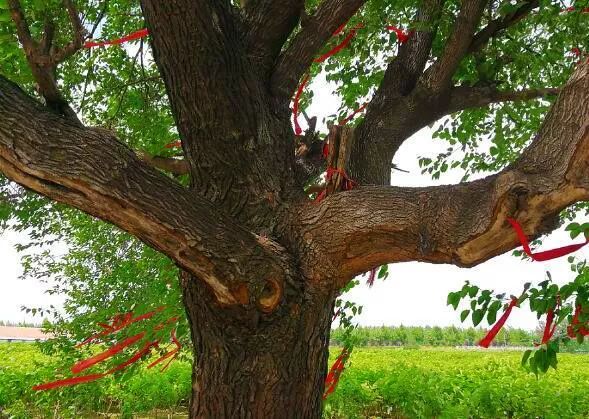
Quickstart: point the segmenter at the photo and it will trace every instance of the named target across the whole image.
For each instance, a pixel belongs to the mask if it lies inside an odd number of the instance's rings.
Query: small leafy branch
[[[520,295],[507,297],[505,293],[497,293],[493,290],[483,290],[467,281],[461,289],[448,295],[447,303],[456,310],[462,305],[468,307],[462,310],[460,316],[462,323],[470,317],[475,327],[486,318],[489,324],[496,323],[487,336],[487,345],[483,344],[484,338],[479,344],[486,347],[505,322],[512,308],[521,308],[526,301],[530,310],[536,314],[538,319],[545,318],[543,335],[539,341],[534,344],[535,348],[526,350],[522,358],[522,366],[537,376],[542,373],[546,373],[550,367],[557,369],[557,355],[560,346],[575,338],[581,344],[589,333],[589,270],[586,266],[586,262],[574,263],[574,257],[569,257],[571,269],[578,274],[573,281],[561,286],[553,283],[551,275],[547,271],[547,279],[534,286],[526,282]],[[504,310],[502,318],[497,321],[497,316],[502,307]]]

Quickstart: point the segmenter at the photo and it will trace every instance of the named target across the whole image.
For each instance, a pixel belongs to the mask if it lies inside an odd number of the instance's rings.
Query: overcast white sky
[[[521,261],[507,253],[472,269],[463,269],[452,266],[420,263],[407,263],[391,265],[389,278],[385,281],[377,281],[374,287],[370,289],[364,285],[353,290],[348,297],[365,308],[358,320],[363,325],[460,325],[459,313],[446,306],[446,294],[460,288],[466,279],[483,288],[494,289],[499,292],[518,294],[526,281],[538,282],[544,279],[546,270],[550,270],[556,283],[566,282],[574,277],[565,258],[543,263]],[[11,232],[0,237],[0,320],[23,321],[37,321],[41,319],[25,315],[19,308],[23,305],[36,306],[53,304],[60,307],[61,298],[44,294],[44,285],[31,281],[24,281],[17,279],[21,271],[19,257],[13,247],[16,241],[24,238]],[[447,147],[441,142],[431,142],[431,132],[426,129],[404,144],[395,159],[395,163],[411,173],[395,172],[394,185],[417,186],[457,182],[462,175],[458,172],[434,183],[429,176],[420,174],[417,159],[420,155],[435,156]],[[325,116],[337,112],[339,103],[325,83],[320,80],[311,85],[315,92],[314,103],[307,111],[310,116]],[[533,329],[538,323],[532,314],[523,309],[514,311],[509,320],[509,326]],[[543,248],[557,247],[571,242],[567,232],[557,231],[545,240]],[[585,248],[576,254],[580,257],[589,256]]]

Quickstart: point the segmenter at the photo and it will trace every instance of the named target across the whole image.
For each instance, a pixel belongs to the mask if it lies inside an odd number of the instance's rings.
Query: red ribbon
[[[512,299],[508,307],[501,317],[496,323],[488,332],[483,339],[479,342],[479,346],[486,348],[490,346],[492,342],[504,325],[512,311],[513,307],[515,307],[517,303],[517,299],[513,298]]]
[[[574,6],[570,6],[572,7],[568,7],[565,9],[561,10],[561,12],[573,12],[577,10]],[[589,13],[589,7],[587,7],[580,10],[580,13]]]
[[[548,343],[554,334],[556,329],[556,323],[552,325],[554,320],[555,314],[553,309],[549,309],[547,313],[546,322],[542,340],[540,344],[544,344]]]
[[[374,284],[376,276],[377,268],[375,268],[370,271],[368,280],[367,281],[367,285],[371,288]]]
[[[575,338],[577,333],[578,333],[584,336],[589,336],[589,330],[584,327],[583,325],[579,326],[580,322],[579,322],[578,318],[582,311],[580,304],[576,308],[571,325],[567,326],[567,333],[570,338]]]
[[[76,385],[93,381],[103,378],[106,374],[92,374],[90,375],[82,376],[65,379],[39,385],[33,386],[33,390],[37,391],[41,391],[48,390],[56,388]]]
[[[339,124],[341,126],[345,125],[354,118],[357,114],[361,112],[368,106],[368,102],[367,102],[355,110],[349,115],[345,118],[340,121]]]
[[[299,86],[296,93],[294,100],[293,109],[293,113],[295,129],[295,135],[302,135],[302,129],[298,121],[299,109],[299,104],[300,98],[305,87],[305,86],[309,80],[309,75],[307,75]]]
[[[111,45],[120,45],[127,42],[139,39],[145,37],[149,34],[148,29],[142,29],[125,36],[121,38],[116,39],[102,42],[89,41],[84,44],[84,48],[88,48],[101,47]]]
[[[351,352],[348,348],[344,348],[332,366],[326,378],[325,383],[326,388],[323,397],[324,401],[336,388],[338,383],[345,366],[345,363],[350,356]]]
[[[319,63],[323,62],[328,58],[338,53],[345,48],[349,44],[356,34],[358,29],[364,28],[364,25],[361,23],[359,23],[351,30],[341,43],[337,45],[332,49],[314,60],[314,62]],[[336,32],[336,34],[340,32]]]
[[[114,356],[122,351],[127,347],[132,345],[140,340],[145,336],[145,332],[141,332],[124,340],[121,342],[116,344],[107,350],[85,360],[80,361],[74,365],[71,369],[72,373],[77,374],[93,366],[94,365]]]
[[[176,337],[175,330],[172,330],[171,335],[172,340],[175,345],[176,345],[176,349],[173,350],[168,352],[150,364],[149,363],[148,369],[150,369],[162,362],[170,357],[174,357],[168,363],[167,365],[162,368],[161,372],[162,372],[167,368],[170,363],[177,355],[182,346]]]
[[[142,349],[138,351],[130,358],[126,361],[116,366],[107,372],[105,375],[108,375],[124,369],[128,366],[132,364],[137,362],[151,351],[151,348],[158,345],[157,340],[152,342],[147,342]]]
[[[582,243],[564,246],[559,248],[544,251],[535,253],[532,253],[526,236],[520,224],[515,219],[509,218],[507,220],[513,227],[524,249],[524,252],[535,261],[545,261],[561,257],[577,251],[589,243],[589,239]]]
[[[166,149],[177,148],[181,147],[182,145],[182,143],[179,139],[178,141],[172,142],[164,146]]]
[[[332,317],[332,321],[333,321],[339,316],[341,312],[341,308],[337,308],[339,309],[334,313]]]
[[[403,44],[408,41],[410,35],[406,33],[401,29],[393,25],[389,25],[385,27],[387,30],[395,32],[399,44]]]
[[[151,318],[156,314],[164,310],[165,306],[161,306],[152,311],[134,318],[132,312],[115,315],[112,322],[110,325],[102,323],[97,324],[106,330],[91,336],[76,346],[76,348],[83,346],[110,334],[114,333],[134,323]]]

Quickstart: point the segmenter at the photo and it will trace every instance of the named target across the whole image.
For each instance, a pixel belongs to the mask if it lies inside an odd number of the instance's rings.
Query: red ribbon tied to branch
[[[527,238],[520,224],[515,219],[509,218],[507,220],[513,227],[523,247],[525,253],[535,261],[545,261],[561,257],[577,251],[589,243],[589,239],[582,243],[564,246],[559,248],[533,253],[530,248]]]
[[[582,311],[582,308],[579,304],[576,308],[571,324],[567,328],[567,333],[569,337],[574,338],[576,337],[577,333],[583,336],[589,336],[589,331],[584,325],[580,325],[579,319],[578,318]]]
[[[84,48],[88,48],[101,47],[111,45],[120,45],[124,43],[143,38],[149,35],[148,29],[142,29],[137,31],[123,37],[112,40],[100,42],[89,41],[84,44]]]
[[[545,344],[548,343],[554,334],[556,329],[557,324],[555,322],[553,326],[555,314],[553,309],[549,309],[547,313],[547,315],[545,327],[541,344]]]
[[[96,381],[109,375],[122,370],[138,361],[149,354],[152,348],[158,346],[158,340],[146,342],[141,349],[137,351],[128,359],[112,368],[105,373],[96,374],[92,374],[64,379],[40,385],[33,386],[33,390],[39,391],[46,390]],[[77,374],[120,353],[127,348],[138,342],[146,336],[146,332],[144,331],[133,336],[129,337],[114,345],[105,351],[84,360],[78,362],[72,366],[71,370],[73,374]],[[102,323],[97,324],[104,329],[101,333],[92,336],[76,347],[87,344],[103,336],[109,335],[118,331],[134,323],[151,318],[157,313],[163,310],[166,307],[159,307],[158,309],[136,317],[134,317],[132,312],[116,315],[110,324]],[[170,361],[166,365],[161,371],[163,372],[177,356],[181,346],[173,329],[172,334],[172,341],[177,346],[175,350],[161,358],[150,366],[150,367],[160,362],[164,359],[171,357]],[[179,318],[177,317],[172,317],[164,322],[157,325],[153,328],[154,331],[161,330],[165,324],[176,322]]]
[[[349,357],[351,353],[351,349],[344,347],[342,351],[332,366],[325,380],[325,391],[323,397],[324,401],[336,388],[342,373],[345,367],[345,363]]]
[[[339,125],[342,126],[346,125],[347,123],[353,119],[356,115],[365,110],[369,103],[367,102],[355,110],[349,115],[343,119],[339,121]]]
[[[302,94],[305,87],[309,80],[309,76],[307,74],[299,86],[295,95],[293,106],[293,113],[295,129],[295,133],[297,136],[302,134],[302,129],[300,125],[298,120],[299,112],[299,106],[300,98]]]
[[[408,41],[410,34],[406,33],[401,29],[396,26],[392,25],[387,25],[386,28],[387,30],[395,32],[399,44],[403,44]]]
[[[314,62],[319,63],[323,62],[330,57],[338,53],[345,48],[346,48],[351,41],[355,36],[358,30],[364,28],[364,24],[360,23],[353,27],[343,41],[337,45],[332,49],[324,54],[314,59]],[[339,27],[334,34],[336,36],[343,31],[345,24]]]
[[[502,328],[506,322],[513,309],[517,304],[517,298],[512,298],[506,310],[501,317],[496,323],[488,332],[483,339],[479,342],[479,346],[486,348],[489,347],[496,336]]]

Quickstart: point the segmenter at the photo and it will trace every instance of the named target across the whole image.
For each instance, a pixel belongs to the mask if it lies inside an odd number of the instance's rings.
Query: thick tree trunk
[[[190,418],[320,418],[322,409],[322,397],[327,366],[329,335],[334,298],[334,293],[311,292],[292,298],[301,302],[287,304],[268,317],[255,310],[246,311],[240,308],[221,308],[213,303],[214,299],[202,282],[184,272],[181,279],[184,301],[191,326],[192,339],[194,344],[193,391],[190,407]]]

